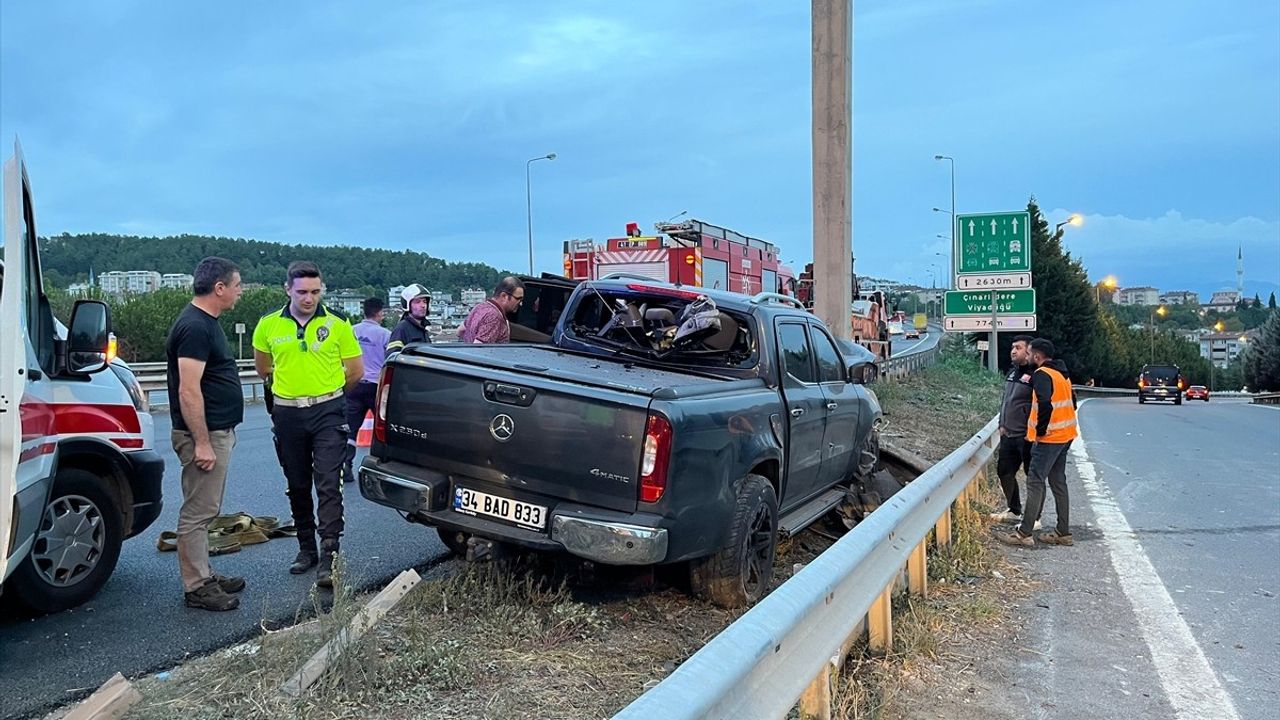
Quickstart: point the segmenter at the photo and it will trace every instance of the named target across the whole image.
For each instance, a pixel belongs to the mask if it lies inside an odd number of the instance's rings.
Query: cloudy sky
[[[173,3],[5,2],[0,10],[0,139],[21,138],[32,177],[41,233],[215,234],[288,242],[411,248],[452,260],[479,260],[522,271],[526,266],[525,161],[554,151],[558,158],[531,166],[537,270],[558,270],[563,239],[619,236],[628,220],[647,226],[681,212],[776,242],[795,266],[811,259],[810,4],[801,0],[598,2],[380,2],[371,13],[339,2]],[[948,219],[930,208],[950,206],[949,168],[935,154],[955,156],[958,211],[1019,210],[1033,193],[1054,221],[1080,211],[1087,221],[1066,239],[1096,277],[1114,272],[1122,284],[1210,290],[1234,280],[1236,247],[1243,245],[1250,290],[1280,283],[1280,3],[1182,0],[1048,2],[1001,0],[857,0],[855,15],[855,253],[860,273],[928,282]]]

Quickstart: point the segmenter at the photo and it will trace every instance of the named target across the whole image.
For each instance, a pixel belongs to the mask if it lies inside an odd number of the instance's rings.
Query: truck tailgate
[[[450,474],[453,485],[488,492],[507,490],[514,498],[553,507],[555,499],[626,512],[636,510],[641,457],[651,391],[676,384],[707,383],[707,378],[636,367],[530,346],[440,346],[416,348],[396,360],[388,398],[385,457]]]

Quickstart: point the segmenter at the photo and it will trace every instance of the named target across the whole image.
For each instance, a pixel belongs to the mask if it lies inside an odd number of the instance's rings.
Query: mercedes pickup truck
[[[776,544],[862,493],[879,463],[880,404],[869,386],[878,371],[871,353],[851,343],[840,343],[822,322],[789,297],[768,293],[752,296],[669,285],[634,274],[582,282],[526,281],[526,307],[514,316],[513,337],[532,340],[501,345],[425,344],[410,346],[386,365],[379,384],[371,450],[358,472],[361,495],[437,530],[450,550],[475,558],[507,546],[564,553],[598,563],[618,565],[686,564],[693,592],[725,607],[757,601],[769,589]]]

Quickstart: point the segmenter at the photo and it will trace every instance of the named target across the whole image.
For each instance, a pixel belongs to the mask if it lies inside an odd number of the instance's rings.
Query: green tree
[[[1060,358],[1067,366],[1074,381],[1083,383],[1097,375],[1105,356],[1100,350],[1101,327],[1096,306],[1094,289],[1082,264],[1063,249],[1060,233],[1052,234],[1033,196],[1026,206],[1030,214],[1033,284],[1037,297],[1038,330],[1033,334],[1051,340],[1058,349]],[[1007,364],[1013,333],[1001,333],[1000,360]]]
[[[1273,290],[1270,294],[1267,306],[1269,310],[1277,310],[1277,305],[1275,293]]]
[[[1263,325],[1260,333],[1246,348],[1242,356],[1244,381],[1252,391],[1273,391],[1280,390],[1280,312],[1273,312]]]

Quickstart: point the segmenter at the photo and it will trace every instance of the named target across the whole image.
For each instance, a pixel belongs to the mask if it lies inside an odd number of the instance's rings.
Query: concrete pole
[[[853,0],[812,0],[812,122],[815,312],[839,338],[851,339],[852,261],[852,130]]]

